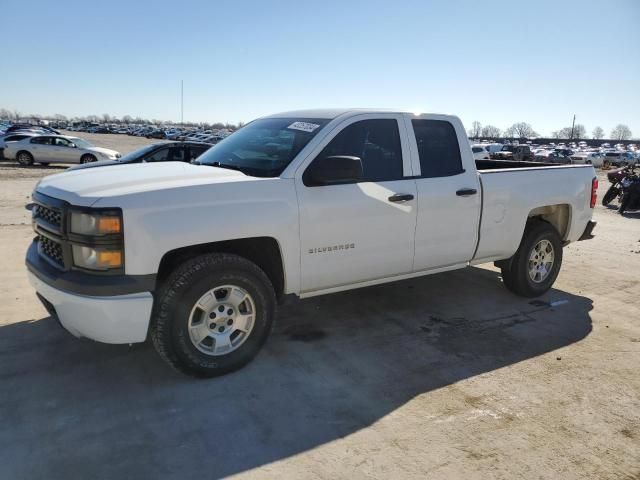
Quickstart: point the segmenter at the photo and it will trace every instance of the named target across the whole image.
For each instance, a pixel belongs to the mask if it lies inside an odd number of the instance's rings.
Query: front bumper
[[[46,300],[45,306],[51,315],[56,317],[64,328],[77,337],[84,337],[101,342],[115,344],[144,342],[146,338],[153,302],[153,295],[149,292],[145,292],[113,296],[89,296],[74,294],[57,289],[47,284],[29,270],[28,277],[30,282],[37,292],[40,298]]]

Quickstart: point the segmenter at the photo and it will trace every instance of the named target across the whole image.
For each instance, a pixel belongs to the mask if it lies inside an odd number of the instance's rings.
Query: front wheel
[[[618,188],[614,185],[612,185],[607,191],[603,197],[602,201],[602,205],[605,206],[609,205],[620,193],[620,189]]]
[[[221,375],[241,368],[255,357],[269,335],[275,315],[276,301],[273,286],[264,272],[254,264],[240,256],[229,254],[205,254],[187,261],[177,268],[164,283],[156,297],[150,328],[151,339],[160,356],[177,370],[194,376],[209,377]]]
[[[94,162],[98,161],[97,160],[97,159],[94,155],[88,154],[86,154],[81,157],[80,163],[83,164]]]
[[[528,297],[536,297],[542,295],[550,289],[558,276],[562,261],[562,245],[560,237],[556,229],[547,222],[537,220],[527,224],[520,246],[512,258],[502,263],[501,271],[504,283],[507,288],[518,295]]]

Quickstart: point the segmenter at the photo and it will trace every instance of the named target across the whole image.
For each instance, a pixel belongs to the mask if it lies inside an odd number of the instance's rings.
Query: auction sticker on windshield
[[[312,132],[320,126],[321,125],[311,123],[303,122],[298,121],[293,123],[286,128],[308,132]]]

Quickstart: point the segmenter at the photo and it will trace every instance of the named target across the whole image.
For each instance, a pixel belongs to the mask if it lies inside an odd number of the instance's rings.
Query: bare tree
[[[487,125],[482,128],[481,135],[484,138],[496,138],[500,137],[501,132],[499,128],[491,125]]]
[[[618,140],[627,140],[631,138],[632,134],[630,128],[626,125],[622,124],[618,124],[611,132],[611,139]]]
[[[566,127],[552,133],[552,138],[561,139],[577,139],[586,138],[586,130],[583,124],[577,124],[573,127]]]
[[[582,139],[586,138],[586,128],[581,124],[577,124],[574,126],[572,139]]]
[[[471,128],[468,133],[469,137],[473,138],[477,138],[481,136],[482,127],[481,123],[478,121],[473,121],[472,124]]]
[[[604,136],[604,130],[599,126],[597,126],[593,129],[592,134],[592,138],[595,139],[602,139]]]
[[[530,138],[538,136],[537,132],[533,129],[531,125],[525,122],[519,122],[514,124],[505,131],[505,135],[509,137],[520,138]]]

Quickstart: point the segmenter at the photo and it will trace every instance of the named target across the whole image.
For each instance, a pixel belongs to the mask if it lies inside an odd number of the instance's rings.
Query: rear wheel
[[[160,356],[177,370],[194,376],[207,377],[217,376],[239,369],[253,359],[269,335],[275,315],[276,300],[272,285],[265,273],[253,263],[239,256],[230,254],[205,254],[186,261],[171,274],[160,289],[156,298],[150,330],[152,341]]]
[[[557,277],[562,263],[562,245],[560,237],[556,229],[547,222],[536,220],[529,223],[526,228],[520,246],[512,258],[500,264],[504,283],[507,288],[518,295],[528,297],[540,296],[550,289]]]
[[[97,160],[97,159],[94,155],[90,154],[86,154],[82,156],[80,162],[82,164],[94,162],[98,161]]]
[[[602,201],[602,205],[605,206],[609,205],[619,194],[621,190],[614,185],[612,185],[607,191],[603,197]]]
[[[25,166],[29,166],[33,164],[34,160],[33,155],[26,151],[19,151],[16,156],[16,160],[20,165]]]

